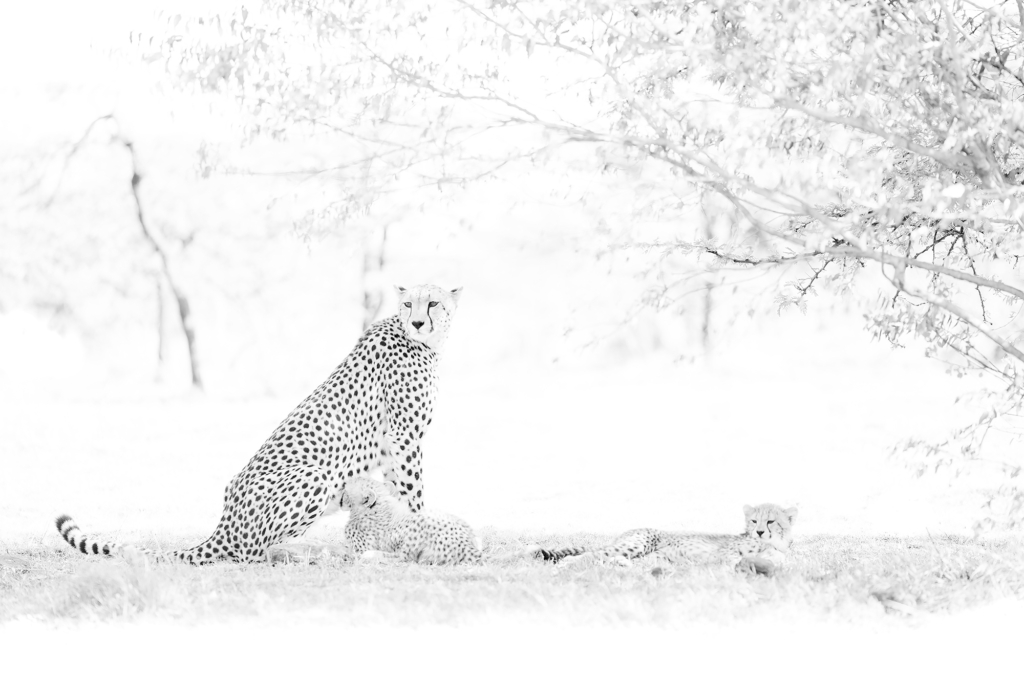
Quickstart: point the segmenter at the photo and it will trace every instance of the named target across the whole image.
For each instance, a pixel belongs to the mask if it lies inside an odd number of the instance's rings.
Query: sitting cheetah
[[[363,476],[355,476],[347,482],[343,491],[342,508],[351,510],[351,516],[345,528],[345,536],[357,556],[376,550],[396,554],[401,560],[433,564],[455,564],[465,562],[479,563],[482,557],[480,543],[470,526],[460,519],[450,515],[426,511],[413,514],[390,490],[388,485]]]
[[[746,521],[744,533],[737,535],[719,535],[665,532],[651,529],[631,530],[619,536],[609,545],[594,550],[578,547],[555,549],[538,549],[532,552],[534,557],[556,562],[566,557],[588,555],[596,559],[626,558],[634,559],[650,555],[672,561],[722,561],[737,564],[742,560],[747,561],[749,569],[766,573],[767,567],[783,563],[791,543],[790,530],[798,511],[795,507],[786,509],[767,503],[755,507],[744,506]]]
[[[379,466],[412,512],[424,506],[420,443],[431,421],[435,397],[438,354],[443,345],[462,289],[446,290],[430,284],[409,289],[396,287],[399,298],[398,314],[372,325],[333,373],[288,415],[244,468],[226,487],[222,518],[209,539],[194,547],[157,556],[199,565],[217,560],[264,561],[271,545],[302,535],[319,516],[339,509],[341,489],[347,479]],[[57,518],[57,528],[66,541],[84,553],[111,555],[126,548],[86,537],[67,515]]]

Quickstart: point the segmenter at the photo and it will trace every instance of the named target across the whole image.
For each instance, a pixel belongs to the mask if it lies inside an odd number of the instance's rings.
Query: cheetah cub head
[[[399,316],[404,332],[410,340],[421,343],[435,350],[439,350],[447,336],[450,323],[462,291],[462,287],[448,290],[432,285],[422,285],[408,289],[396,286],[399,300]]]
[[[755,506],[744,506],[744,513],[746,518],[744,534],[764,542],[783,551],[787,550],[791,542],[791,528],[799,510],[795,507],[785,509],[775,504],[766,503]]]
[[[404,504],[400,503],[392,488],[389,484],[377,481],[366,476],[353,476],[344,484],[340,505],[342,510],[349,511],[357,515],[378,514],[390,515],[397,510],[404,509]]]

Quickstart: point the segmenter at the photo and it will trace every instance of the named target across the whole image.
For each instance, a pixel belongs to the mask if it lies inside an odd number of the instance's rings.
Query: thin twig
[[[88,125],[83,133],[73,145],[65,156],[54,187],[49,197],[42,204],[43,208],[49,208],[53,203],[59,193],[63,180],[63,178],[72,159],[82,147],[96,125],[102,121],[113,119],[113,114],[106,114],[96,118]],[[41,179],[31,186],[28,191],[35,188],[42,181]]]
[[[897,269],[897,273],[894,277],[885,276],[893,285],[908,295],[926,302],[934,306],[945,310],[961,320],[988,338],[1007,353],[1019,361],[1024,362],[1024,352],[1011,344],[993,331],[989,330],[985,324],[977,320],[969,313],[951,302],[933,295],[925,291],[916,290],[907,286],[905,280]]]

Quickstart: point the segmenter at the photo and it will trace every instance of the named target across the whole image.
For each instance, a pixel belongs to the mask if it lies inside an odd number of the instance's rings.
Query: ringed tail
[[[83,553],[109,556],[117,553],[119,546],[114,543],[101,543],[91,540],[80,530],[78,526],[70,516],[65,514],[60,516],[56,519],[56,528],[66,542]]]
[[[562,559],[571,556],[577,556],[589,551],[585,548],[576,546],[578,547],[569,547],[557,549],[548,549],[540,548],[533,552],[533,557],[554,563],[556,563]]]
[[[150,549],[140,548],[133,545],[122,545],[117,543],[94,540],[82,532],[77,524],[70,516],[65,514],[60,516],[56,519],[56,527],[62,538],[74,548],[85,554],[91,554],[109,556],[119,556],[125,549],[158,559],[186,562],[190,564],[199,564],[210,563],[210,554],[202,554],[209,549],[209,541],[189,550],[179,550],[171,552],[157,552]]]

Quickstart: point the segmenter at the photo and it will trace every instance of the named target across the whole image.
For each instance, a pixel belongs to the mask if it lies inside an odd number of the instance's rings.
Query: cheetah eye
[[[769,525],[773,524],[776,521],[772,520],[768,520],[767,523]]]
[[[428,307],[431,308],[432,308],[438,305],[438,302],[436,301],[431,301],[428,303]]]
[[[410,308],[412,307],[412,303],[410,302],[406,302],[403,304],[406,308]]]

